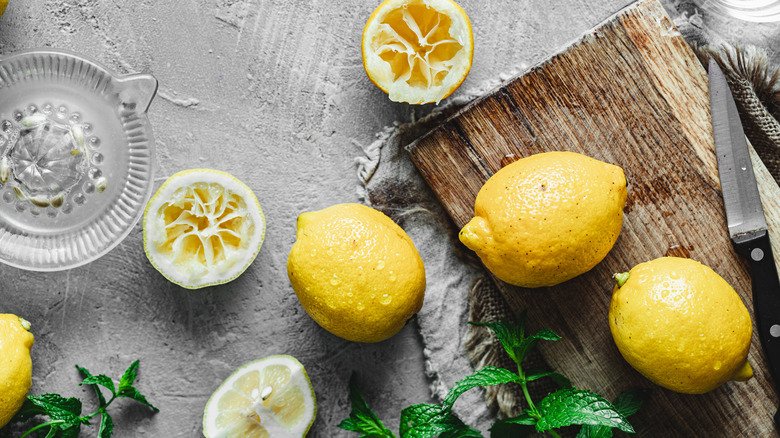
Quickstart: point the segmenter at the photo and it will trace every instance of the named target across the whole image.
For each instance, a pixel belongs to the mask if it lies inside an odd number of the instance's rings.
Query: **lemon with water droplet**
[[[297,224],[297,239],[291,250],[287,265],[289,279],[302,307],[317,323],[330,332],[348,340],[360,342],[379,342],[392,336],[400,330],[409,318],[421,309],[426,285],[424,265],[410,237],[386,215],[372,208],[358,204],[338,204],[325,209],[300,215]],[[323,253],[328,257],[311,256]]]
[[[570,152],[547,152],[533,155],[511,163],[494,174],[480,189],[475,202],[475,217],[460,230],[459,238],[466,246],[476,252],[487,268],[502,281],[522,287],[536,287],[553,286],[590,270],[606,256],[616,241],[622,227],[623,209],[627,196],[625,175],[620,167],[581,154]]]
[[[616,345],[627,362],[648,379],[661,386],[678,392],[696,394],[708,392],[729,380],[746,380],[752,376],[752,369],[747,359],[752,333],[752,325],[748,311],[737,293],[723,278],[710,268],[694,260],[675,257],[664,257],[637,265],[627,273],[616,275],[617,284],[614,289],[609,311],[609,324]]]

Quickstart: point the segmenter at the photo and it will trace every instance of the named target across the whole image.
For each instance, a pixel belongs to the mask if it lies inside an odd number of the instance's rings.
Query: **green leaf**
[[[349,388],[350,386],[349,397],[351,404],[351,411],[349,417],[341,422],[337,427],[362,434],[361,438],[395,438],[395,436],[390,430],[385,427],[368,406],[357,385],[355,373],[353,373],[350,379]]]
[[[30,419],[38,415],[43,415],[47,412],[41,407],[32,402],[29,397],[24,400],[22,407],[19,409],[10,422],[16,423],[17,422],[25,422]]]
[[[99,407],[102,407],[106,405],[106,401],[105,398],[97,385],[93,384],[92,387],[94,390],[98,399]],[[78,365],[75,367],[85,376],[85,380],[94,376],[85,368]],[[113,388],[113,382],[111,382],[112,388],[109,388],[114,395],[115,391]],[[80,385],[84,384],[83,380]]]
[[[401,417],[400,433],[403,438],[423,438],[444,437],[467,437],[482,438],[481,433],[469,427],[447,409],[443,409],[440,405],[426,404],[417,404],[402,410]]]
[[[502,368],[487,366],[460,381],[457,382],[449,392],[443,402],[442,407],[445,411],[451,409],[457,398],[465,392],[475,387],[484,386],[495,385],[518,381],[519,377],[517,374]]]
[[[564,388],[571,388],[572,386],[571,381],[564,376],[558,373],[546,370],[542,368],[534,368],[525,372],[526,381],[529,382],[537,380],[546,377],[550,377],[559,387]]]
[[[98,438],[108,438],[112,436],[113,430],[113,426],[114,426],[112,418],[107,414],[104,410],[101,414],[101,420],[98,433]]]
[[[637,412],[644,402],[648,401],[651,391],[647,389],[630,389],[622,393],[614,400],[613,404],[617,411],[625,417],[629,417]],[[605,426],[584,425],[578,434],[576,438],[611,438],[613,434],[612,428]]]
[[[634,388],[625,391],[616,398],[613,403],[618,412],[625,417],[628,417],[636,413],[645,402],[650,399],[651,390],[647,389]]]
[[[155,412],[159,412],[159,409],[146,400],[145,396],[144,396],[135,388],[131,386],[121,386],[120,384],[120,388],[116,395],[120,397],[130,398],[147,406],[154,410]]]
[[[80,425],[74,425],[76,426],[66,427],[68,428],[63,428],[62,431],[61,437],[64,438],[75,438],[79,437],[80,431]]]
[[[542,329],[537,333],[521,340],[519,344],[513,347],[513,353],[520,363],[531,350],[535,347],[539,340],[557,341],[562,338],[548,329]]]
[[[584,425],[580,430],[576,436],[576,438],[611,438],[613,435],[613,430],[611,427],[605,426]]]
[[[544,398],[536,407],[541,416],[536,425],[536,429],[540,432],[576,424],[583,425],[602,425],[610,427],[616,427],[626,432],[633,433],[633,429],[623,416],[617,411],[613,405],[600,396],[589,391],[572,388],[560,390]]]
[[[139,365],[140,360],[137,360],[130,365],[130,366],[124,373],[120,380],[119,386],[120,390],[124,387],[132,386],[136,378],[137,372]]]
[[[108,389],[112,394],[116,394],[116,390],[112,379],[104,375],[95,375],[86,377],[79,385],[80,386],[85,384],[92,385],[97,393],[99,392],[99,388],[95,387],[98,385],[102,386]]]
[[[504,318],[497,322],[490,322],[486,323],[476,322],[470,322],[471,325],[488,327],[494,333],[504,349],[511,358],[517,363],[522,362],[522,357],[516,357],[514,349],[519,344],[524,335],[524,326],[526,315],[525,311],[518,318],[518,325],[512,324],[508,319]]]
[[[63,429],[81,424],[82,420],[80,418],[82,406],[80,400],[76,398],[65,398],[57,394],[45,394],[36,396],[28,396],[29,401],[42,409],[45,415],[49,416],[53,420],[61,420],[64,422],[59,424],[60,428]]]

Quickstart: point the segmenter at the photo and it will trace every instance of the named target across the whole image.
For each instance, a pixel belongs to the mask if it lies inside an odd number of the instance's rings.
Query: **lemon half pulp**
[[[151,263],[169,280],[185,288],[194,289],[229,282],[242,273],[255,258],[263,242],[265,233],[265,219],[260,205],[252,191],[235,177],[225,172],[207,169],[194,169],[177,173],[166,180],[148,204],[144,216],[143,226],[145,251]]]
[[[386,0],[372,13],[364,29],[361,43],[364,67],[370,80],[389,95],[390,100],[415,104],[439,102],[457,89],[469,73],[473,56],[473,36],[469,19],[463,9],[451,0]]]
[[[299,438],[306,435],[314,420],[317,409],[315,395],[306,371],[298,360],[286,354],[268,357],[242,366],[223,382],[210,398],[206,406],[203,419],[203,433],[208,438],[256,438],[279,437]]]

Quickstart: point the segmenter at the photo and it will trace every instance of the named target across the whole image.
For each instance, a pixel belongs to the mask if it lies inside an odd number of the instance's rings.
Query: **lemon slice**
[[[473,56],[473,36],[470,21],[461,7],[451,0],[386,0],[376,8],[368,20],[363,32],[361,45],[364,67],[371,81],[389,95],[390,100],[415,104],[439,102],[454,92],[465,79],[470,70]]]
[[[265,219],[258,200],[250,189],[235,177],[225,172],[207,169],[193,169],[180,172],[168,178],[148,203],[144,215],[143,226],[145,251],[152,265],[170,281],[188,289],[194,289],[229,282],[242,274],[255,258],[264,240],[265,230]]]
[[[242,366],[223,382],[210,398],[205,408],[203,420],[203,435],[208,438],[297,438],[304,437],[310,428],[316,415],[317,408],[315,395],[306,371],[297,359],[286,355],[274,355]]]

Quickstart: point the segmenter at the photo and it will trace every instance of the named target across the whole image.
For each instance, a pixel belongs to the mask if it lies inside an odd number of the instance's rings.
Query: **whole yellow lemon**
[[[569,152],[547,152],[523,158],[502,168],[485,183],[478,193],[475,204],[475,216],[460,232],[460,241],[477,253],[487,268],[502,281],[521,287],[539,287],[556,285],[590,270],[604,258],[617,240],[622,226],[623,212],[627,194],[625,177],[621,168],[580,154]]]
[[[34,338],[30,330],[30,324],[24,319],[12,314],[0,314],[0,428],[6,425],[21,407],[31,387],[32,364],[30,356],[30,350],[33,344]]]
[[[400,330],[409,318],[421,309],[426,285],[424,265],[411,239],[402,229],[383,213],[363,205],[355,204],[338,204],[325,209],[300,215],[297,222],[297,240],[291,250],[287,265],[289,279],[302,306],[311,317],[326,330],[347,340],[359,342],[379,342],[392,336]]]
[[[0,16],[1,18],[8,4],[8,0],[0,0]]]
[[[751,319],[745,306],[736,292],[725,280],[710,268],[694,260],[674,257],[664,257],[637,265],[625,274],[617,274],[618,284],[614,289],[609,312],[609,324],[616,345],[627,362],[648,379],[659,385],[677,392],[695,394],[705,393],[731,379],[746,380],[752,376],[752,369],[747,359],[752,333]]]

